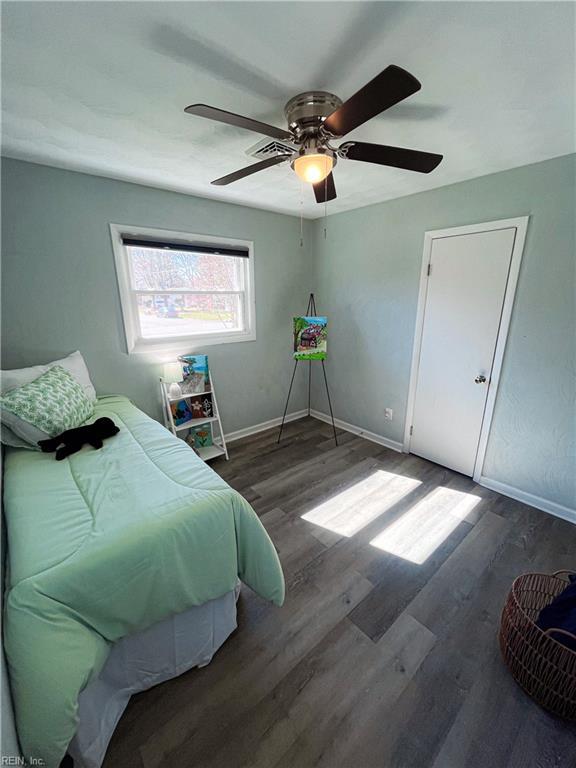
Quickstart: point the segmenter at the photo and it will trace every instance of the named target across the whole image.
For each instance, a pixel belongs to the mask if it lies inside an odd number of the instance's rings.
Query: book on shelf
[[[215,416],[215,410],[213,406],[212,393],[205,393],[201,395],[193,396],[189,398],[171,402],[170,407],[175,426],[182,426],[188,422],[211,418]]]
[[[184,355],[177,358],[182,365],[183,375],[183,379],[181,386],[183,394],[190,394],[203,393],[210,390],[210,381],[207,355]]]
[[[170,408],[175,426],[180,426],[188,422],[193,420],[194,416],[191,408],[186,400],[178,400],[178,401],[170,403]]]
[[[211,393],[206,393],[202,395],[193,396],[188,400],[193,419],[207,418],[211,418],[215,415],[213,406],[212,395]]]
[[[197,451],[198,449],[207,447],[213,445],[212,432],[210,424],[191,427],[189,434],[186,438],[186,442]]]

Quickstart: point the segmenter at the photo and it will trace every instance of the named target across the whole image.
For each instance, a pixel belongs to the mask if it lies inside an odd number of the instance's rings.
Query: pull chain
[[[324,179],[324,230],[323,235],[324,233],[324,239],[328,238],[327,237],[327,191],[328,179],[329,173],[327,173]],[[325,172],[329,171],[328,166],[327,158],[325,158]]]
[[[304,245],[303,228],[303,183],[301,179],[300,185],[301,189],[300,190],[301,194],[300,195],[300,246],[302,249]]]
[[[328,238],[327,237],[327,180],[328,176],[326,176],[324,181],[325,185],[324,206],[324,239]]]

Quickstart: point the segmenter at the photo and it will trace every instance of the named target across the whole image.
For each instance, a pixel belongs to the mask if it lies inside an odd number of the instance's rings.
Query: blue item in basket
[[[538,627],[544,631],[550,629],[560,629],[570,633],[576,637],[576,575],[571,575],[569,585],[547,606],[542,609],[536,623]],[[556,640],[572,650],[576,651],[576,639],[573,639],[562,633],[558,633],[550,632],[549,634]]]

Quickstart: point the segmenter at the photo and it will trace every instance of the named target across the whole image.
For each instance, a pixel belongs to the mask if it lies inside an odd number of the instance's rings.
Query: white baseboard
[[[282,421],[282,417],[277,417],[243,429],[228,433],[225,433],[226,442],[232,442],[260,432],[280,425]],[[285,423],[297,420],[308,415],[307,410],[302,410],[285,415]]]
[[[398,452],[402,452],[403,447],[401,443],[382,436],[351,424],[336,418],[334,420],[336,427],[362,437],[366,439]],[[330,424],[332,423],[331,417],[327,414],[316,410],[311,410],[311,416],[317,419]]]
[[[335,426],[340,429],[347,431],[395,451],[402,452],[402,443],[390,439],[338,419],[334,419]],[[227,442],[232,442],[280,425],[282,421],[281,416],[276,418],[239,430],[225,434],[225,438]],[[297,420],[305,417],[309,414],[306,409],[286,414],[285,423]],[[331,424],[331,419],[329,415],[319,411],[312,409],[310,413],[312,417],[324,422]]]
[[[573,523],[576,523],[576,510],[570,508],[551,501],[509,485],[489,478],[482,475],[479,480],[479,484],[489,489],[546,512]]]

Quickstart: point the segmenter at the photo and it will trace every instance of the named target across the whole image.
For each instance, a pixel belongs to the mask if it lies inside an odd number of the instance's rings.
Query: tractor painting
[[[294,333],[294,355],[295,359],[309,360],[313,359],[326,360],[327,339],[327,317],[306,317],[301,316],[294,318],[293,335]]]

